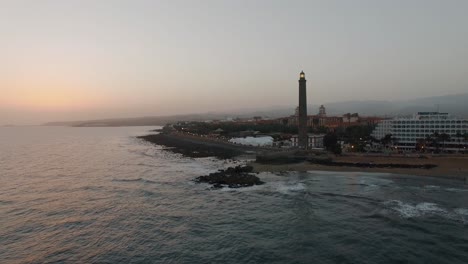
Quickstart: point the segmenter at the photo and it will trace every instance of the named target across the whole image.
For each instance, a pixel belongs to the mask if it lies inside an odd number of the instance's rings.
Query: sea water
[[[262,173],[258,175],[266,184],[247,188],[212,190],[206,184],[196,184],[192,181],[195,177],[244,162],[207,158],[193,159],[169,152],[160,147],[137,139],[155,127],[85,128],[55,127],[0,127],[0,263],[468,263],[468,189],[462,182],[445,179],[377,173],[309,171],[272,174]]]

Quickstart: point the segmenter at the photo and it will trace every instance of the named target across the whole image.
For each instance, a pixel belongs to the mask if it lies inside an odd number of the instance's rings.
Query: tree
[[[324,146],[327,150],[331,150],[333,147],[333,146],[337,144],[338,139],[336,134],[334,133],[327,133],[324,137],[323,142],[324,140]]]
[[[427,145],[426,139],[422,138],[418,139],[417,139],[416,143],[415,148],[417,151],[425,151],[426,148],[427,150],[426,143]]]
[[[338,142],[338,138],[336,134],[334,133],[329,133],[325,135],[323,140],[324,142],[324,146],[327,150],[332,152],[337,155],[341,154],[342,152],[341,146]]]
[[[336,155],[340,155],[342,153],[342,149],[340,144],[335,144],[332,149],[331,151]]]
[[[431,135],[427,135],[425,139],[426,145],[426,146],[434,148],[436,144],[435,138]]]
[[[432,139],[433,145],[435,148],[436,152],[439,152],[440,135],[437,131],[433,133],[431,137]]]
[[[468,140],[468,133],[464,133],[463,136],[464,144],[464,148],[466,151],[466,147]]]
[[[381,139],[381,143],[386,146],[390,144],[393,140],[393,135],[391,134],[386,134],[384,138]]]
[[[459,132],[461,131],[458,131],[455,136],[457,139],[458,144],[457,145],[457,152],[459,152],[461,147],[461,143],[463,135]]]
[[[450,140],[450,135],[445,133],[443,133],[439,135],[439,140],[443,142],[443,146],[442,150],[446,149],[445,148],[445,142]]]

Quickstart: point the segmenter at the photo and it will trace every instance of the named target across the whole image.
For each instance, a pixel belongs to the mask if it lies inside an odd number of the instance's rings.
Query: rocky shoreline
[[[212,184],[212,189],[217,189],[225,187],[234,188],[238,188],[264,184],[258,177],[252,174],[253,170],[253,166],[238,166],[234,167],[231,167],[225,170],[219,170],[218,172],[210,173],[209,175],[197,177],[194,181],[197,183],[205,183]]]
[[[216,157],[222,159],[229,159],[242,154],[246,152],[241,148],[228,145],[221,142],[211,142],[193,139],[193,138],[167,134],[159,133],[161,134],[154,134],[143,136],[137,137],[147,141],[154,144],[165,146],[167,150],[175,153],[179,153],[185,156],[194,158],[211,157]]]
[[[167,150],[175,153],[179,153],[185,156],[194,158],[211,157],[216,157],[222,159],[230,159],[243,154],[251,148],[247,147],[229,145],[222,142],[216,142],[204,141],[200,139],[197,140],[187,136],[179,135],[174,135],[161,133],[159,134],[155,134],[138,137],[154,144],[165,146]],[[230,167],[224,170],[220,170],[205,176],[200,176],[194,179],[194,182],[199,183],[207,183],[212,185],[212,189],[219,189],[224,187],[233,188],[238,188],[264,184],[258,177],[254,175],[252,166],[238,166],[234,167]]]
[[[239,146],[197,137],[175,134],[167,134],[163,133],[138,137],[144,140],[159,145],[165,146],[166,150],[194,158],[205,157],[216,157],[222,159],[231,159],[239,155],[257,153],[257,161],[248,164],[253,166],[255,172],[304,171],[314,170],[345,171],[379,172],[414,175],[461,179],[467,182],[468,168],[468,157],[430,157],[423,160],[418,158],[391,156],[377,156],[349,155],[335,156],[322,152],[308,154],[293,150],[281,152],[270,151],[259,148],[254,148],[246,146]],[[226,180],[217,173],[208,178],[201,178],[197,181],[205,180],[217,186],[243,187],[243,180],[255,182],[255,179],[244,178],[239,175]],[[238,186],[233,180],[241,180]]]

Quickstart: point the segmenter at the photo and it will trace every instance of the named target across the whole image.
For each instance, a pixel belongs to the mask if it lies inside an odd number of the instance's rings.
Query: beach
[[[410,154],[406,155],[398,154],[370,154],[349,153],[342,155],[330,155],[334,163],[377,164],[425,165],[427,164],[436,165],[436,167],[428,169],[422,168],[400,168],[396,167],[390,168],[372,167],[368,167],[364,165],[354,166],[339,166],[318,164],[308,161],[293,163],[268,163],[250,162],[249,165],[253,166],[255,172],[273,172],[296,171],[351,171],[388,173],[409,175],[439,177],[456,179],[466,181],[468,176],[468,156],[458,155],[449,156],[425,155]],[[237,145],[223,141],[191,135],[187,135],[179,133],[173,133],[169,134],[160,134],[144,136],[140,138],[158,145],[165,145],[169,151],[176,152],[191,157],[203,157],[214,156],[227,159],[247,153],[263,152],[267,151],[278,152],[278,149],[255,147],[251,146]]]
[[[262,164],[255,162],[249,164],[254,167],[254,171],[261,172],[301,171],[310,171],[314,170],[323,171],[351,171],[374,172],[400,174],[422,176],[443,177],[464,180],[468,175],[468,157],[458,156],[451,157],[449,156],[440,157],[434,156],[424,156],[426,158],[397,156],[377,156],[347,155],[333,157],[333,161],[339,162],[362,163],[387,164],[410,164],[414,165],[419,164],[433,164],[438,166],[430,169],[408,168],[374,168],[358,167],[336,166],[331,166],[315,164],[309,162],[305,162],[290,164]]]

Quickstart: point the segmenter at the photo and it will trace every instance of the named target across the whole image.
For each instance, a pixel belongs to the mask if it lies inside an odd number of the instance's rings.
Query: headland
[[[265,147],[246,146],[232,143],[220,139],[174,132],[162,133],[139,137],[154,144],[165,146],[168,151],[182,154],[189,157],[208,157],[212,156],[224,159],[230,159],[244,155],[256,156],[256,160],[247,164],[253,167],[253,172],[313,171],[311,170],[358,172],[373,172],[438,177],[455,179],[465,181],[468,176],[468,157],[463,155],[428,155],[390,154],[350,154],[336,155],[323,151],[306,152]]]
[[[227,159],[246,154],[255,154],[255,152],[269,149],[259,147],[249,146],[231,143],[229,141],[218,138],[213,138],[194,135],[184,133],[172,132],[170,133],[166,133],[152,134],[139,137],[140,138],[155,144],[164,146],[168,150],[175,153],[179,153],[192,158],[209,157],[213,156],[218,158]]]

